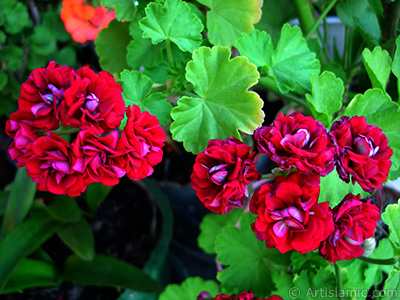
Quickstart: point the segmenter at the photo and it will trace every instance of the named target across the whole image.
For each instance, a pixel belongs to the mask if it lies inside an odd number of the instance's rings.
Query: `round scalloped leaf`
[[[300,93],[311,90],[310,83],[311,75],[314,73],[319,74],[320,70],[320,63],[314,52],[310,51],[299,27],[297,26],[292,27],[288,24],[285,24],[282,28],[281,35],[273,56],[273,64],[269,66],[266,66],[266,71],[275,81],[281,93],[286,93],[295,90]]]
[[[271,38],[265,31],[254,30],[249,34],[243,34],[241,38],[237,40],[236,47],[241,55],[248,57],[249,61],[259,67],[269,66],[272,65],[273,45]]]
[[[202,41],[202,34],[203,26],[201,21],[195,14],[191,13],[191,10],[187,3],[180,0],[166,0],[165,3],[151,3],[145,8],[146,17],[140,21],[140,28],[144,31],[143,38],[151,38],[153,44],[157,44],[167,39],[169,39],[177,45],[183,51],[192,52],[199,47]]]
[[[127,48],[127,55],[126,57],[128,65],[137,70],[142,66],[146,68],[153,68],[161,64],[163,59],[163,54],[164,44],[153,45],[151,40],[142,38],[143,32],[139,26],[138,22],[135,21],[130,24],[130,33],[133,39],[129,44]]]
[[[196,300],[200,293],[204,291],[208,292],[212,296],[216,296],[219,291],[219,287],[217,283],[213,280],[209,280],[205,281],[205,280],[199,277],[188,277],[181,285],[175,284],[171,284],[167,286],[164,292],[160,294],[159,300],[187,300],[191,299]]]
[[[262,109],[263,103],[258,94],[247,90],[258,82],[259,74],[255,65],[251,64],[246,57],[236,57],[230,61],[231,51],[226,47],[215,47],[211,49],[207,47],[202,47],[193,53],[193,61],[188,63],[186,76],[187,80],[193,84],[194,90],[199,96],[198,98],[184,97],[178,101],[178,106],[173,109],[171,115],[174,121],[171,126],[172,137],[177,141],[183,141],[186,150],[197,154],[204,150],[210,139],[223,139],[233,136],[240,138],[239,130],[251,135],[255,129],[261,126],[264,116]]]
[[[239,228],[234,225],[228,225],[224,227],[215,242],[215,249],[217,253],[217,260],[223,265],[228,266],[218,273],[217,278],[221,283],[221,286],[230,292],[235,293],[250,289],[255,295],[266,295],[271,293],[276,288],[272,278],[273,271],[281,271],[288,267],[291,263],[290,258],[290,251],[282,255],[276,248],[270,249],[265,246],[265,242],[258,240],[251,228],[251,223],[254,222],[255,216],[249,212],[242,215]]]
[[[233,0],[196,0],[200,3],[209,7],[211,9],[207,13],[207,21],[208,35],[210,42],[214,45],[226,46],[230,47],[234,45],[243,32],[249,34],[254,27],[253,25],[257,23],[261,18],[261,8],[263,4],[263,0],[245,0],[241,1]]]
[[[126,106],[133,105],[138,105],[142,112],[147,111],[158,118],[161,124],[166,125],[170,120],[170,113],[172,108],[171,104],[167,102],[166,96],[161,92],[150,94],[153,83],[150,78],[138,71],[135,70],[131,71],[125,70],[121,74],[121,79],[120,83],[123,90],[122,95],[125,102]],[[126,123],[126,116],[121,125],[122,129]]]
[[[115,13],[118,20],[121,21],[123,20],[127,22],[130,21],[134,20],[136,13],[137,9],[135,3],[135,1],[129,0],[102,0],[100,4],[104,7],[115,7]]]
[[[113,74],[118,73],[125,69],[129,68],[127,64],[126,58],[127,52],[127,47],[131,40],[131,36],[129,34],[129,24],[127,23],[118,22],[117,20],[112,20],[109,25],[108,28],[104,28],[99,34],[95,41],[96,51],[99,57],[99,62],[102,69],[107,71]]]
[[[388,52],[380,47],[375,47],[372,52],[367,48],[364,49],[362,53],[362,60],[367,72],[372,84],[372,88],[379,88],[385,91],[387,82],[389,78],[391,69],[392,61],[390,57]]]
[[[12,0],[0,0],[0,14],[4,16],[4,27],[5,31],[9,34],[15,34],[20,32],[26,27],[31,27],[31,22],[28,11],[27,7],[22,3],[18,1]]]

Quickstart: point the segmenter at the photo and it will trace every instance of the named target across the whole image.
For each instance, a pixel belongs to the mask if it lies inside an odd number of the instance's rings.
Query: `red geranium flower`
[[[321,243],[320,249],[320,255],[331,262],[335,262],[339,260],[350,259],[355,257],[359,257],[363,254],[364,250],[361,245],[364,241],[372,236],[376,227],[376,223],[380,218],[380,214],[376,205],[370,203],[370,200],[360,200],[360,195],[356,196],[350,193],[333,209],[333,217],[335,229],[326,240]]]
[[[120,166],[125,169],[129,178],[133,180],[140,180],[151,175],[154,171],[153,166],[161,162],[163,154],[162,149],[166,140],[166,136],[164,131],[161,127],[157,118],[146,111],[141,112],[139,106],[135,105],[133,107],[129,107],[126,113],[128,119],[120,138],[118,148],[119,153],[125,153],[117,158],[120,160]]]
[[[85,175],[88,184],[92,182],[100,182],[106,185],[111,186],[117,184],[120,178],[126,174],[125,170],[118,166],[118,156],[119,154],[116,150],[118,142],[118,132],[114,131],[105,137],[100,137],[86,130],[84,131],[80,131],[77,138],[73,144],[73,152],[76,159],[72,169]]]
[[[37,68],[33,71],[31,73],[28,79],[21,85],[20,96],[18,100],[19,110],[25,113],[29,113],[33,114],[35,119],[32,126],[45,131],[50,131],[59,128],[59,121],[57,117],[57,112],[60,104],[64,98],[64,92],[70,87],[74,80],[75,76],[75,71],[72,67],[58,65],[52,60],[46,68]]]
[[[352,174],[352,184],[354,184],[356,180],[365,191],[372,193],[374,189],[378,189],[382,188],[382,183],[386,181],[391,164],[390,158],[393,153],[392,149],[388,145],[388,139],[377,126],[373,126],[367,123],[365,118],[361,116],[357,116],[350,118],[345,116],[333,123],[330,133],[334,140],[338,157],[336,164],[338,173],[341,179],[348,183]]]
[[[242,206],[245,197],[248,197],[247,187],[252,181],[260,179],[260,175],[257,171],[255,165],[257,158],[256,153],[249,153],[253,149],[236,138],[231,137],[224,140],[218,139],[210,140],[205,151],[199,154],[196,159],[191,177],[192,182],[192,186],[196,191],[197,196],[205,207],[216,213],[224,214],[230,211],[233,206]]]
[[[116,18],[115,13],[110,11],[106,8],[99,6],[96,8],[86,4],[86,0],[63,0],[62,3],[61,18],[64,22],[66,30],[72,35],[73,40],[80,43],[86,42],[88,40],[94,40],[97,38],[98,34],[103,28],[107,28],[109,23]]]
[[[10,156],[13,160],[17,160],[17,167],[24,167],[26,164],[26,160],[31,156],[31,152],[27,147],[40,136],[37,133],[37,129],[34,127],[32,125],[35,119],[33,114],[29,112],[24,112],[18,111],[11,114],[9,119],[6,123],[6,132],[13,140],[9,147],[8,153],[9,151]]]
[[[65,194],[74,198],[84,192],[87,186],[81,173],[72,170],[73,160],[73,154],[71,145],[65,140],[54,133],[50,133],[49,135],[40,137],[28,146],[32,152],[31,157],[27,160],[26,167],[28,174],[37,185],[37,189],[43,191],[49,191],[55,194]]]
[[[250,289],[249,292],[242,291],[239,295],[231,295],[221,294],[216,296],[213,300],[283,300],[280,296],[274,295],[271,296],[267,298],[263,298],[261,299],[258,297],[253,295],[253,294]],[[211,299],[211,298],[210,294],[206,292],[202,292],[198,297],[197,300],[202,300]]]
[[[107,133],[120,126],[122,120],[126,109],[124,101],[121,94],[122,90],[120,84],[116,82],[111,74],[103,70],[98,74],[85,66],[77,71],[77,78],[71,87],[64,92],[65,100],[61,103],[60,112],[60,118],[63,126],[77,127],[83,130],[89,130],[96,134],[100,134]]]
[[[281,112],[274,122],[268,127],[262,126],[255,131],[255,139],[257,143],[258,149],[261,153],[264,153],[280,166],[282,169],[287,170],[297,167],[299,171],[310,173],[316,172],[322,176],[326,175],[332,171],[334,167],[334,158],[335,150],[326,130],[322,123],[313,119],[312,117],[306,117],[299,113],[293,113],[289,116],[284,116]]]
[[[268,248],[276,247],[281,253],[283,253],[293,249],[303,254],[303,253],[317,249],[322,241],[330,235],[334,228],[332,218],[332,214],[328,202],[318,203],[318,198],[320,190],[319,185],[312,186],[308,183],[316,181],[305,179],[306,175],[296,172],[292,172],[286,177],[277,176],[271,184],[263,184],[254,194],[250,202],[250,211],[258,215],[255,221],[252,225],[252,228],[259,240],[265,241]]]

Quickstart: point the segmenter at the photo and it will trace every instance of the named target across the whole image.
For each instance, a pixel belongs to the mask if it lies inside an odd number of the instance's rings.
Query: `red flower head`
[[[311,186],[308,182],[316,182],[313,180],[307,180],[305,175],[298,172],[292,172],[286,177],[277,176],[271,184],[264,184],[254,194],[250,202],[250,211],[258,215],[255,221],[252,225],[252,228],[259,240],[265,241],[268,248],[276,247],[282,254],[293,249],[303,254],[303,253],[317,249],[322,241],[330,235],[334,228],[333,226],[332,215],[328,202],[317,203],[320,190],[319,185]]]
[[[273,295],[267,298],[263,298],[261,299],[258,297],[253,295],[253,294],[250,289],[249,292],[245,292],[245,291],[242,292],[238,295],[237,296],[233,295],[229,296],[230,295],[221,294],[212,299],[214,300],[284,300],[279,296]],[[199,298],[202,299],[204,298]]]
[[[125,170],[118,166],[118,153],[116,149],[118,141],[118,132],[114,131],[105,137],[99,137],[91,132],[86,130],[84,131],[80,131],[77,138],[73,144],[73,152],[76,159],[72,169],[83,174],[86,179],[88,184],[94,182],[100,182],[106,185],[111,186],[117,184],[120,178],[126,174]]]
[[[55,194],[65,194],[74,198],[84,192],[87,186],[81,174],[72,170],[73,160],[73,155],[71,145],[65,140],[54,133],[50,133],[49,135],[40,137],[34,142],[29,145],[33,154],[27,161],[26,166],[28,174],[37,185],[37,189],[43,191],[49,191]]]
[[[359,257],[363,254],[364,250],[361,246],[365,239],[371,238],[376,227],[376,223],[380,218],[379,210],[376,205],[370,203],[370,201],[360,200],[360,195],[355,196],[350,193],[333,209],[333,217],[335,229],[326,240],[321,243],[320,249],[320,255],[331,262],[335,262],[339,260],[350,259],[355,257]]]
[[[214,212],[220,214],[227,213],[235,206],[243,206],[244,198],[248,196],[247,186],[254,180],[259,180],[261,176],[257,171],[255,165],[257,158],[256,153],[249,153],[253,149],[236,138],[231,137],[224,140],[218,139],[210,140],[205,151],[199,154],[196,159],[191,177],[192,182],[192,186],[196,191],[197,196],[205,207]]]
[[[98,74],[85,66],[77,71],[77,77],[74,83],[69,89],[65,91],[65,100],[61,103],[60,116],[63,126],[67,126],[76,127],[85,130],[89,130],[96,134],[100,134],[107,133],[116,128],[119,127],[124,115],[126,108],[121,94],[122,90],[120,84],[116,82],[111,74],[103,70]]]
[[[280,166],[282,169],[287,170],[297,167],[299,171],[310,173],[316,172],[322,176],[326,175],[332,171],[334,167],[334,155],[335,151],[332,143],[324,126],[320,122],[315,120],[311,117],[306,117],[299,113],[293,113],[289,116],[284,116],[281,112],[271,126],[258,128],[255,132],[255,138],[260,152],[264,153]]]
[[[38,68],[32,71],[28,79],[21,86],[19,101],[18,99],[19,110],[25,113],[29,113],[33,114],[35,119],[32,126],[45,131],[55,130],[59,127],[59,121],[57,118],[57,112],[60,104],[63,100],[65,90],[69,88],[73,82],[75,77],[75,71],[72,67],[58,65],[52,60],[46,68]]]
[[[114,12],[109,12],[109,10],[100,6],[96,8],[89,5],[85,5],[86,0],[63,0],[61,14],[61,18],[64,22],[66,30],[72,35],[73,40],[80,43],[86,42],[88,40],[94,40],[97,38],[98,34],[103,28],[107,28],[109,23],[116,17]]]
[[[140,180],[152,174],[154,170],[152,167],[160,162],[161,162],[163,154],[162,149],[166,140],[166,136],[164,131],[161,127],[157,118],[146,111],[141,112],[139,106],[135,105],[132,107],[128,107],[127,113],[127,122],[122,133],[118,147],[118,151],[125,154],[118,158],[120,161],[120,166],[125,169],[129,178],[133,180]]]
[[[336,164],[338,173],[341,179],[348,183],[352,174],[352,184],[354,184],[356,180],[365,191],[372,193],[374,189],[378,189],[382,188],[382,183],[386,181],[391,164],[390,158],[393,153],[392,149],[388,145],[388,139],[377,126],[373,126],[367,123],[365,118],[361,116],[357,116],[350,118],[345,116],[333,123],[330,133],[334,140],[338,157]]]
[[[10,156],[13,160],[17,160],[17,167],[24,167],[26,164],[26,160],[31,156],[32,152],[28,149],[28,145],[30,144],[38,138],[37,129],[31,125],[34,123],[34,115],[29,112],[24,112],[18,111],[11,114],[9,119],[6,123],[6,131],[7,135],[14,139],[10,145],[8,151]]]

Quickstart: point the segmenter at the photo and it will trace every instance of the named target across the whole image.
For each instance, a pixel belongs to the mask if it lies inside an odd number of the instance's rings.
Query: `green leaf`
[[[144,292],[159,292],[163,290],[163,287],[155,280],[150,277],[139,268],[123,261],[110,257],[102,255],[96,255],[92,261],[85,261],[76,256],[73,255],[68,257],[64,265],[63,273],[59,276],[63,280],[76,282],[82,284],[87,284],[105,286],[116,286]]]
[[[357,182],[353,185],[349,183],[345,183],[344,181],[340,179],[336,171],[333,171],[324,177],[321,177],[319,202],[329,201],[329,206],[332,208],[339,204],[347,194],[351,193],[355,195],[360,194],[361,198],[365,198],[371,195],[364,191],[361,187]]]
[[[222,287],[233,293],[238,293],[242,291],[251,289],[253,293],[265,295],[271,293],[275,288],[272,278],[272,274],[273,270],[281,270],[290,264],[290,253],[282,254],[276,249],[270,249],[266,247],[264,242],[258,240],[251,228],[251,223],[253,223],[255,216],[249,212],[242,215],[239,228],[234,225],[228,225],[223,228],[221,233],[217,238],[215,244],[215,249],[217,253],[217,258],[219,262],[227,267],[218,273],[217,278],[221,283]]]
[[[202,34],[203,26],[200,20],[196,15],[192,13],[187,3],[180,0],[167,0],[163,3],[151,3],[145,8],[146,16],[139,22],[142,30],[144,31],[143,36],[145,38],[151,38],[153,44],[157,44],[167,39],[171,40],[173,42],[183,51],[192,52],[199,47],[202,41]]]
[[[62,65],[73,66],[75,66],[77,62],[76,51],[71,47],[63,47],[58,53],[57,51],[56,62]]]
[[[300,293],[293,295],[302,297],[299,299],[308,299],[312,300],[317,299],[324,299],[337,300],[338,298],[335,292],[338,288],[336,285],[336,280],[331,266],[325,267],[327,268],[322,268],[315,273],[305,270],[301,271],[298,277],[295,278],[293,291]]]
[[[118,20],[118,21],[122,21],[123,19],[126,23],[127,22],[134,20],[136,13],[137,9],[136,8],[135,1],[133,0],[102,0],[100,4],[104,7],[115,7],[115,13]]]
[[[316,119],[322,122],[326,128],[330,128],[331,125],[334,118],[334,114],[341,109],[342,105],[342,98],[344,91],[344,86],[342,80],[338,78],[334,75],[336,74],[326,71],[319,76],[314,73],[311,77],[311,82],[312,94],[306,94],[306,99],[311,111]]]
[[[31,23],[27,8],[23,3],[13,0],[2,0],[0,3],[0,13],[5,17],[5,21],[4,25],[5,31],[9,34],[15,34],[20,32],[26,27],[30,27]]]
[[[266,73],[274,79],[281,93],[286,93],[295,90],[299,93],[310,91],[310,80],[313,73],[319,74],[320,70],[320,63],[315,57],[315,53],[310,51],[299,27],[297,26],[292,27],[288,24],[285,24],[282,28],[281,35],[273,56],[273,65],[265,67]]]
[[[288,295],[294,296],[296,295],[290,294],[289,293],[289,292],[293,286],[294,277],[291,274],[274,272],[272,274],[272,278],[274,283],[277,288],[277,289],[273,291],[273,294],[282,297],[284,300]]]
[[[99,62],[102,69],[114,74],[119,73],[123,70],[129,68],[126,59],[127,51],[127,47],[131,40],[129,33],[129,24],[125,22],[125,23],[118,22],[116,19],[110,22],[109,26],[101,31],[96,39],[95,43],[96,47],[96,51],[100,59]]]
[[[40,245],[53,235],[63,223],[44,213],[40,213],[33,216],[29,219],[19,224],[4,238],[0,244],[0,290],[2,290],[13,271],[22,259],[40,247]]]
[[[56,39],[48,28],[42,25],[38,25],[40,26],[35,26],[33,35],[31,37],[32,42],[31,49],[36,53],[43,56],[46,56],[50,54],[55,51],[56,51],[57,47],[57,43]]]
[[[209,254],[215,254],[215,241],[218,236],[221,232],[224,227],[228,225],[233,225],[236,223],[243,212],[243,210],[239,209],[235,209],[227,214],[222,215],[209,213],[203,219],[200,225],[200,233],[198,237],[198,243],[199,247]]]
[[[5,46],[5,48],[0,51],[0,60],[4,62],[6,65],[6,67],[9,71],[14,72],[18,70],[22,67],[23,63],[24,57],[23,49],[17,46]]]
[[[130,25],[130,33],[133,39],[129,44],[127,48],[127,61],[128,65],[137,70],[142,66],[146,68],[152,68],[160,65],[163,59],[163,54],[164,44],[153,45],[150,39],[145,39],[142,37],[143,33],[139,26],[139,22],[132,22]]]
[[[299,252],[295,251],[291,254],[291,264],[293,268],[293,272],[298,274],[303,270],[307,270],[313,273],[316,273],[320,268],[325,267],[330,263],[327,260],[323,258],[319,255],[318,251],[308,252],[304,254],[300,254]]]
[[[270,35],[263,31],[253,30],[250,35],[248,34],[243,34],[241,38],[237,40],[235,47],[236,47],[241,55],[247,57],[251,63],[253,63],[258,67],[271,66],[272,64],[273,46]]]
[[[52,265],[48,263],[36,260],[30,259],[23,259],[16,267],[13,272],[5,287],[1,290],[0,294],[5,294],[20,291],[27,288],[38,287],[45,287],[56,286],[58,285],[57,276],[57,272],[56,268]]]
[[[386,279],[383,291],[383,295],[385,295],[380,299],[385,300],[389,300],[393,299],[394,300],[399,299],[400,289],[400,270],[397,268],[390,272],[388,278]]]
[[[400,37],[399,35],[396,39],[396,48],[393,59],[392,70],[393,74],[397,77],[397,86],[399,96],[400,94]]]
[[[381,32],[377,15],[374,12],[367,0],[349,0],[345,1],[341,1],[337,3],[336,8],[337,16],[339,17],[343,24],[349,27],[356,28],[358,29],[365,40],[375,45],[379,45],[381,38]]]
[[[212,48],[202,47],[193,53],[193,61],[188,63],[186,79],[193,84],[194,90],[201,98],[182,97],[178,102],[178,106],[173,109],[171,114],[174,121],[171,126],[172,137],[177,141],[183,141],[185,149],[196,154],[204,150],[209,140],[218,138],[223,139],[233,136],[240,138],[239,130],[251,135],[262,123],[264,115],[262,110],[263,102],[256,93],[247,90],[256,83],[259,76],[255,65],[249,63],[246,57],[236,57],[230,60],[230,50],[225,47],[216,47]]]
[[[113,187],[114,186],[107,186],[101,183],[96,182],[89,185],[86,192],[86,201],[88,205],[91,212],[95,213],[97,209],[100,205],[107,197],[111,191]]]
[[[170,122],[170,114],[172,106],[167,100],[165,94],[160,92],[156,93],[151,93],[151,90],[153,83],[147,76],[138,71],[130,71],[126,70],[121,73],[121,86],[123,90],[122,95],[125,102],[126,106],[134,105],[138,105],[142,111],[147,111],[158,118],[161,124],[165,125]],[[125,127],[126,121],[125,119],[121,124],[121,128]]]
[[[387,81],[389,79],[392,61],[390,57],[388,51],[384,50],[380,46],[375,48],[372,52],[367,48],[364,49],[362,53],[362,60],[372,84],[372,88],[379,88],[385,91]]]
[[[392,166],[388,176],[391,178],[391,174],[399,169],[400,163],[400,116],[399,105],[391,100],[391,98],[379,89],[371,89],[362,94],[356,95],[341,115],[351,116],[360,115],[364,116],[369,124],[377,126],[380,128],[389,140],[389,145],[393,151],[393,155],[391,158]]]
[[[387,206],[384,213],[382,213],[381,217],[383,221],[387,226],[388,224],[390,234],[389,237],[390,240],[394,245],[397,249],[400,249],[400,217],[399,219],[400,211],[400,201],[399,199],[398,204],[392,204]]]
[[[242,33],[250,33],[254,26],[261,18],[261,8],[264,1],[256,0],[245,0],[241,1],[233,0],[196,0],[200,3],[209,7],[210,9],[207,13],[207,24],[209,41],[214,45],[232,47],[236,42]]]
[[[50,10],[45,13],[44,12],[43,21],[43,26],[47,28],[50,32],[51,35],[58,41],[63,42],[67,42],[71,40],[71,34],[70,34],[66,31],[65,26],[59,15],[53,12],[55,11],[51,10]],[[59,63],[58,60],[57,63]]]
[[[213,297],[217,295],[219,291],[218,285],[215,281],[211,280],[205,280],[199,277],[188,277],[181,285],[175,284],[171,284],[167,286],[164,292],[160,295],[159,300],[182,300],[197,299],[200,293],[204,291],[208,292]]]
[[[56,218],[65,222],[78,222],[81,218],[81,212],[75,198],[63,195],[54,195],[53,197],[45,202],[45,207],[49,214]]]
[[[76,255],[77,255],[84,260],[92,260],[95,254],[95,250],[94,237],[92,229],[90,225],[86,219],[82,218],[81,220],[75,223],[68,223],[58,230],[57,233],[59,236],[70,249],[74,251]]]
[[[16,176],[12,185],[7,204],[3,220],[1,229],[0,240],[14,228],[15,226],[23,221],[31,208],[34,198],[36,190],[36,185],[27,174],[25,167],[23,168],[18,168]]]

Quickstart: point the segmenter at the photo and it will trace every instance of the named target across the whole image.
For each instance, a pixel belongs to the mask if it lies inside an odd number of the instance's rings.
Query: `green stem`
[[[276,177],[276,174],[270,173],[266,174],[263,174],[261,178],[262,179],[270,179]]]
[[[308,35],[308,34],[311,30],[314,24],[314,21],[311,8],[312,7],[309,3],[309,0],[293,0],[293,3],[297,13],[300,23],[300,25],[304,35]]]
[[[387,259],[376,259],[368,257],[364,257],[362,256],[357,258],[360,260],[369,263],[381,265],[392,265],[397,263],[399,258],[395,257]]]
[[[80,131],[80,129],[78,128],[70,128],[72,129],[62,130],[58,130],[52,131],[55,133],[59,135],[66,135],[75,133]]]
[[[311,35],[316,29],[319,25],[320,23],[326,16],[333,7],[336,4],[337,0],[334,0],[330,2],[326,8],[314,23],[310,30],[307,34],[305,38],[308,39],[309,39]]]
[[[170,66],[172,65],[173,61],[172,53],[171,48],[171,43],[170,39],[166,39],[166,50],[168,59]]]
[[[342,279],[341,274],[340,266],[336,263],[334,263],[335,267],[335,271],[337,280],[337,283],[339,291],[338,296],[338,300],[343,300],[343,297],[341,292],[343,289]]]

